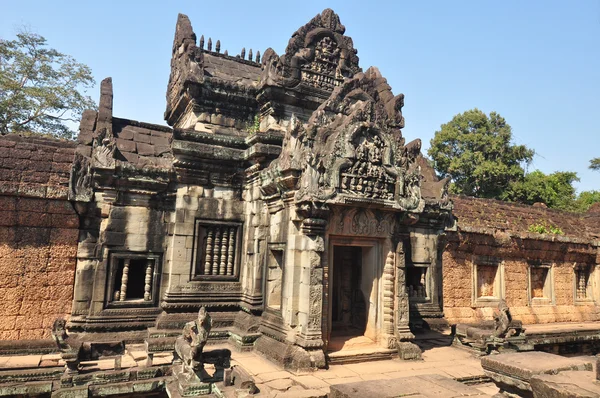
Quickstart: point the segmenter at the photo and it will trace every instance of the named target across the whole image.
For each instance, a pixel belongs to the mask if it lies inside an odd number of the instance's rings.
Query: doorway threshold
[[[360,362],[392,359],[398,357],[398,352],[394,349],[383,348],[366,336],[335,336],[330,341],[328,345],[327,360],[329,365],[338,364],[347,364]]]

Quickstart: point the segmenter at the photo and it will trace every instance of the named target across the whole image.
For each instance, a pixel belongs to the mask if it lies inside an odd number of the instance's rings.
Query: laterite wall
[[[52,323],[59,316],[68,317],[71,309],[78,237],[79,220],[71,203],[67,201],[69,174],[74,154],[74,143],[58,140],[13,136],[0,136],[0,296],[2,300],[0,307],[0,340],[35,339],[49,337]]]

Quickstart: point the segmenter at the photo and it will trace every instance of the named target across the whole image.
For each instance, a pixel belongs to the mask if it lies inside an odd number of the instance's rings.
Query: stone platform
[[[593,365],[595,358],[589,357],[563,357],[556,355],[543,352],[528,352],[524,353],[508,353],[488,356],[481,359],[481,365],[486,375],[491,378],[502,392],[507,394],[522,397],[534,397],[531,383],[533,378],[542,375],[555,375],[565,371],[586,371],[592,375]]]
[[[404,361],[397,359],[329,366],[329,368],[311,372],[293,373],[282,369],[255,352],[236,352],[230,344],[207,345],[208,350],[223,348],[232,349],[231,367],[243,370],[256,385],[256,397],[323,397],[330,393],[332,386],[360,382],[391,380],[403,377],[438,375],[463,385],[469,385],[484,396],[490,396],[498,391],[492,383],[487,382],[479,360],[473,357],[469,353],[454,347],[425,347],[422,361]],[[83,397],[110,396],[118,393],[136,396],[151,396],[164,397],[174,379],[171,353],[154,354],[150,361],[143,345],[126,345],[125,352],[117,361],[113,358],[82,362],[79,372],[73,375],[65,375],[64,363],[58,354],[15,356],[0,357],[0,396],[12,396],[41,390],[48,396],[64,396]],[[210,393],[235,394],[235,387],[217,386]]]
[[[332,386],[329,398],[357,398],[362,397],[385,398],[391,398],[407,396],[415,397],[440,398],[470,397],[474,396],[481,397],[488,397],[490,396],[472,387],[467,386],[449,378],[436,374],[428,374],[426,375],[416,376],[386,380],[382,380],[344,384]]]

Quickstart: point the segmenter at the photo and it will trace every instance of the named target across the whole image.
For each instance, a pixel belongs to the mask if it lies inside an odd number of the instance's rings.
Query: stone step
[[[327,361],[329,365],[348,364],[361,362],[393,359],[398,357],[398,351],[394,349],[389,349],[379,348],[381,349],[357,350],[342,350],[340,351],[327,353]]]

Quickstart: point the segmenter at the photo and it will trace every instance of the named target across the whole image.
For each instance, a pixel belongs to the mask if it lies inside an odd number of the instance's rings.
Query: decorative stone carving
[[[69,199],[71,200],[87,202],[93,198],[93,189],[92,185],[93,179],[93,172],[91,166],[90,159],[82,154],[76,152],[70,174],[69,195]]]
[[[413,343],[414,336],[410,330],[409,323],[409,299],[406,290],[406,263],[404,246],[404,242],[400,240],[397,245],[395,254],[396,264],[396,309],[396,329],[397,347],[400,358],[408,360],[421,358],[421,352],[419,347]]]
[[[386,257],[383,273],[383,331],[386,336],[387,334],[387,344],[388,348],[396,348],[397,340],[395,336],[394,327],[394,269],[395,253],[391,250]]]
[[[222,381],[224,377],[224,369],[229,368],[230,364],[231,352],[227,349],[221,349],[204,352],[203,349],[207,342],[212,326],[212,318],[207,312],[205,307],[201,307],[198,313],[198,318],[187,323],[183,328],[182,335],[177,338],[175,344],[175,351],[176,355],[175,360],[181,360],[182,364],[175,366],[174,373],[177,379],[181,391],[206,388],[206,382]],[[204,364],[213,364],[215,367],[215,372],[212,376],[207,373],[204,368]]]
[[[212,320],[205,307],[201,307],[198,313],[198,318],[187,323],[184,327],[182,335],[177,338],[175,345],[175,351],[184,364],[187,370],[195,372],[199,371],[203,369],[202,352],[205,345],[208,340],[209,333],[212,327]]]
[[[461,346],[466,346],[481,354],[488,354],[495,351],[529,351],[533,350],[534,346],[528,342],[527,337],[521,321],[513,319],[509,308],[504,300],[500,300],[498,304],[498,308],[495,313],[493,322],[488,321],[484,321],[479,324],[460,324],[456,325],[454,344]]]
[[[78,371],[79,364],[81,359],[80,358],[83,342],[77,339],[71,338],[68,334],[66,328],[66,321],[62,318],[58,318],[53,322],[52,335],[61,354],[61,358],[65,361],[66,365],[67,373],[74,373]]]
[[[94,140],[93,142],[92,155],[92,161],[95,168],[105,168],[109,169],[115,167],[116,162],[114,158],[114,153],[116,148],[112,134],[109,129],[102,129]]]
[[[397,224],[392,214],[383,211],[360,208],[349,208],[336,206],[333,211],[329,225],[329,229],[330,233],[338,235],[366,236],[373,237],[389,237],[394,234]]]
[[[371,68],[366,72],[357,74],[335,90],[327,101],[314,112],[306,126],[293,118],[285,136],[281,155],[261,175],[262,183],[261,188],[264,198],[296,188],[294,199],[301,209],[305,207],[304,203],[320,203],[317,207],[332,203],[348,203],[375,202],[392,209],[418,213],[423,210],[424,202],[420,193],[421,172],[416,162],[420,149],[420,141],[416,140],[405,146],[400,130],[405,125],[400,110],[403,103],[403,95],[393,96],[388,85],[375,68]],[[295,175],[293,187],[284,182],[284,176]]]
[[[498,304],[498,309],[494,317],[494,326],[493,337],[500,338],[509,338],[515,336],[519,336],[523,331],[522,325],[521,321],[513,320],[509,307],[506,304],[505,300],[500,300]]]
[[[320,14],[316,16],[307,24],[295,32],[289,42],[284,55],[280,57],[270,48],[265,52],[262,62],[263,69],[261,77],[264,86],[275,85],[290,88],[303,84],[310,87],[330,91],[343,83],[344,78],[348,78],[359,72],[357,52],[350,37],[344,36],[345,28],[340,22],[338,15],[330,9],[326,9]]]

